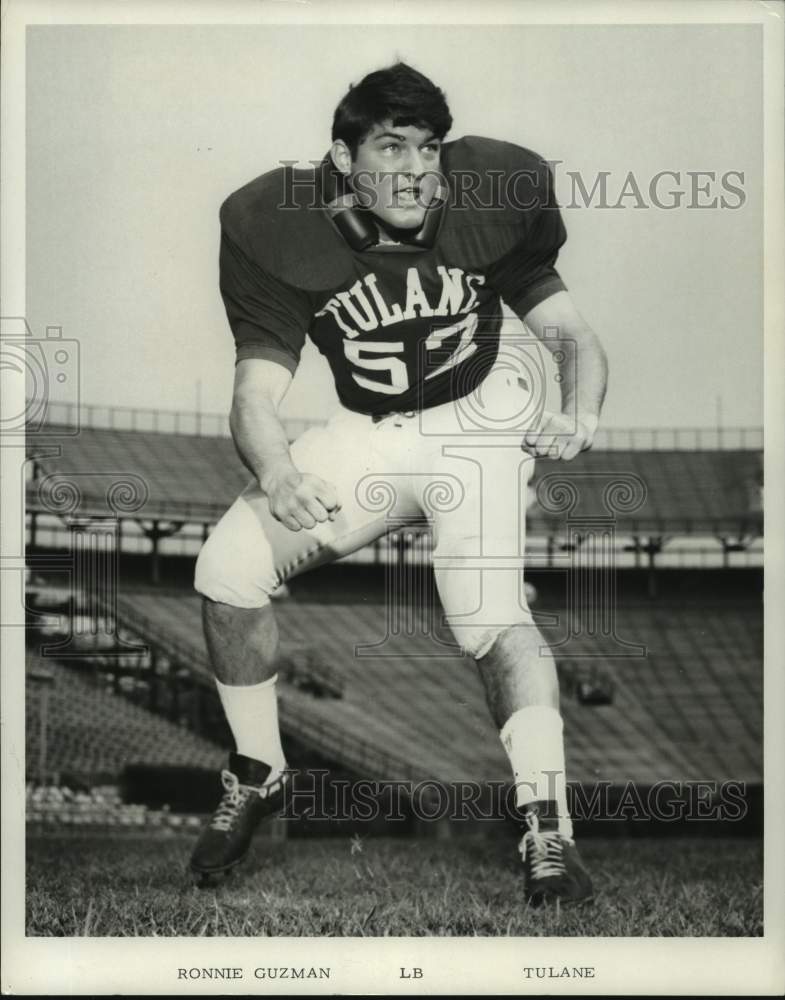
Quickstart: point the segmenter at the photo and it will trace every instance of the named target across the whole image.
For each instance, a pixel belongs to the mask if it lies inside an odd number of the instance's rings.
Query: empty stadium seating
[[[609,484],[634,476],[643,484],[645,497],[639,507],[615,510],[619,529],[628,532],[728,533],[737,536],[761,534],[760,484],[762,477],[762,454],[756,450],[666,451],[613,450],[587,452],[563,467],[539,462],[534,486],[546,477],[565,478],[578,489],[578,503],[572,514],[582,517],[608,516],[603,497]],[[112,479],[131,473],[144,480],[148,494],[141,516],[208,522],[216,520],[246,484],[248,477],[229,438],[87,428],[74,437],[57,439],[60,455],[46,458],[46,437],[31,440],[29,455],[36,458],[38,482],[28,484],[29,510],[50,511],[53,505],[40,481],[53,474],[71,479],[82,493],[81,512],[106,512],[106,490]],[[547,509],[547,498],[541,492],[541,502],[529,511],[532,532],[556,534],[562,530],[566,514]]]
[[[143,479],[149,495],[141,511],[142,515],[210,521],[220,516],[246,484],[249,477],[238,457],[230,439],[219,437],[202,437],[174,434],[83,428],[78,436],[58,438],[61,455],[50,458],[36,458],[40,477],[55,474],[73,479],[83,496],[79,511],[107,513],[106,491],[113,479],[122,480],[124,475],[132,474]],[[28,502],[32,509],[49,511],[53,507],[46,494],[31,484],[28,488]],[[40,438],[31,440],[27,453],[33,458],[48,450]]]
[[[115,778],[126,764],[138,762],[194,765],[213,769],[222,765],[226,752],[190,731],[161,718],[102,687],[97,680],[28,653],[26,660],[28,680],[26,691],[26,770],[29,777],[37,779],[40,742],[40,719],[42,690],[31,677],[42,669],[53,674],[53,683],[46,685],[48,692],[47,730],[47,771],[90,783]]]
[[[570,698],[563,699],[569,769],[573,780],[652,781],[664,778],[759,780],[761,775],[762,608],[753,601],[712,606],[705,602],[628,605],[617,612],[616,633],[622,641],[645,646],[646,657],[622,656],[614,636],[570,636],[563,608],[540,608],[540,612],[555,613],[560,623],[542,628],[560,663],[601,663],[615,687],[612,705],[585,706]],[[508,765],[488,714],[474,662],[433,639],[434,624],[425,618],[413,634],[388,635],[388,618],[384,605],[359,601],[350,605],[286,600],[275,604],[284,649],[310,643],[346,679],[341,699],[316,698],[285,684],[280,685],[282,725],[329,758],[380,778],[505,779]],[[199,598],[177,592],[140,591],[126,593],[121,602],[121,621],[142,630],[149,642],[168,635],[168,650],[209,680],[209,667],[202,637]],[[448,640],[435,609],[437,635]]]
[[[568,466],[550,466],[540,462],[533,485],[540,501],[528,512],[532,531],[557,532],[566,515],[548,510],[548,499],[541,482],[547,477],[551,480],[567,479],[579,490],[578,500],[571,513],[573,517],[590,518],[613,514],[618,519],[618,529],[634,533],[663,531],[686,534],[723,531],[738,535],[757,535],[761,532],[762,518],[759,488],[762,480],[762,456],[759,452],[744,450],[709,451],[591,451],[580,456]],[[603,492],[615,482],[632,484],[630,476],[642,483],[641,502],[629,510],[625,509],[624,496],[618,497],[622,504],[612,508],[606,507]]]
[[[600,663],[614,695],[611,704],[583,705],[569,695],[563,699],[570,776],[575,780],[652,781],[663,777],[761,779],[762,614],[755,602],[627,604],[617,613],[616,636],[645,647],[648,656],[620,658],[615,637],[570,635],[562,603],[537,609],[555,614],[560,624],[545,628],[566,676],[575,665]],[[459,656],[439,621],[421,617],[407,633],[405,623],[389,623],[384,605],[340,592],[327,603],[312,591],[306,603],[293,599],[275,603],[285,652],[314,652],[314,670],[324,669],[324,698],[281,677],[281,717],[285,729],[318,752],[352,770],[381,778],[506,779],[507,763],[485,706],[482,687],[472,660]],[[762,453],[752,449],[701,451],[672,449],[590,451],[567,465],[539,462],[534,487],[538,502],[528,510],[531,535],[563,536],[568,516],[590,522],[614,514],[617,534],[631,536],[692,534],[746,538],[761,535]],[[143,507],[132,516],[207,524],[219,518],[249,478],[228,438],[83,427],[78,435],[58,437],[56,425],[29,439],[28,455],[35,460],[37,478],[26,486],[29,511],[61,510],[50,488],[61,480],[73,482],[82,498],[73,512],[108,514],[107,487],[129,475],[137,476],[148,495]],[[221,765],[223,751],[69,672],[59,670],[52,698],[62,725],[52,731],[52,759],[63,759],[75,773],[112,773],[129,761]],[[199,598],[182,591],[124,588],[117,607],[121,624],[211,685],[211,674],[202,636]],[[37,696],[28,697],[28,767],[35,766]],[[606,502],[618,482],[642,489],[637,503],[617,491],[615,509]],[[575,501],[571,509],[555,509],[570,491],[559,491],[559,479],[573,485]]]

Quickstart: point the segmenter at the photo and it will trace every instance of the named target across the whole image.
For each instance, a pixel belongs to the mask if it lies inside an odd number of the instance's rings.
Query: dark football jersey
[[[352,209],[348,234],[334,211],[327,211],[343,182],[328,157],[309,172],[278,167],[230,195],[221,208],[220,287],[235,340],[237,359],[264,358],[296,370],[306,335],[310,337],[331,366],[340,402],[349,409],[368,414],[421,409],[467,395],[480,383],[497,358],[502,299],[520,316],[564,286],[554,266],[566,233],[554,198],[548,165],[535,154],[515,145],[476,137],[467,137],[442,146],[443,199],[428,212],[428,226],[392,245],[382,242],[371,213]]]

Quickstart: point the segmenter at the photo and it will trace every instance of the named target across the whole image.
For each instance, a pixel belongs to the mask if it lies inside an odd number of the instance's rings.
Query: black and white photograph
[[[734,994],[781,995],[785,985],[783,620],[783,53],[785,6],[781,2],[561,3],[22,2],[2,5],[2,554],[3,992],[24,995]]]

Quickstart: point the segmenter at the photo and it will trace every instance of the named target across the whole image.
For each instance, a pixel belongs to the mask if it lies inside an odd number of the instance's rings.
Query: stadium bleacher
[[[31,440],[28,446],[28,457],[36,461],[38,478],[43,479],[52,475],[64,477],[74,476],[81,494],[79,513],[106,512],[107,474],[121,478],[130,474],[140,477],[148,488],[148,498],[140,513],[148,517],[173,517],[199,521],[213,521],[227,508],[248,481],[248,475],[238,458],[231,440],[223,437],[201,437],[168,433],[82,428],[78,436],[61,438],[60,454],[55,457],[39,457],[49,451],[43,434]],[[53,505],[35,483],[27,486],[28,509],[50,511]],[[57,438],[58,426],[51,426],[47,430]]]
[[[228,438],[84,427],[77,436],[60,439],[57,456],[49,456],[45,434],[32,440],[27,454],[36,461],[36,478],[27,485],[28,510],[42,512],[53,510],[44,485],[48,476],[73,477],[81,493],[80,513],[106,512],[107,475],[135,475],[145,482],[149,495],[139,515],[151,518],[171,518],[208,524],[218,518],[246,484],[249,477]],[[762,477],[762,452],[750,449],[705,451],[703,450],[591,450],[567,465],[556,467],[540,462],[533,486],[546,476],[564,478],[579,485],[579,508],[572,513],[589,518],[608,515],[603,498],[605,488],[614,478],[636,476],[644,486],[645,498],[636,510],[617,510],[617,531],[636,532],[727,533],[737,537],[761,534],[762,522],[759,488]],[[530,530],[535,533],[561,533],[566,513],[554,513],[537,504],[529,512]],[[58,427],[48,428],[56,436]]]
[[[48,695],[47,728],[47,758],[49,770],[68,775],[71,780],[88,784],[113,780],[130,763],[177,764],[214,769],[223,763],[225,751],[196,734],[157,715],[108,690],[97,678],[82,675],[47,658],[42,658],[28,652],[26,656],[26,773],[30,779],[39,777],[36,771],[39,753],[41,698],[30,676],[43,671],[54,675]]]
[[[749,450],[723,450],[699,452],[676,450],[639,451],[591,451],[580,456],[573,462],[556,470],[541,463],[534,481],[535,485],[545,477],[554,476],[573,481],[580,487],[579,501],[572,515],[589,518],[610,514],[603,501],[604,489],[616,478],[622,482],[631,476],[636,477],[645,487],[641,504],[632,510],[616,509],[617,530],[632,533],[666,531],[670,533],[728,532],[740,536],[761,534],[762,520],[759,486],[762,480],[762,453]],[[565,515],[550,513],[538,502],[528,513],[532,531],[557,532]]]
[[[568,620],[562,598],[535,605],[560,666],[569,774],[574,782],[652,782],[662,780],[762,780],[762,607],[754,600],[621,600],[613,635],[574,634],[576,613]],[[278,600],[275,606],[288,670],[281,670],[280,713],[283,730],[303,745],[354,773],[385,780],[508,780],[508,765],[486,707],[474,661],[459,655],[447,630],[439,624],[440,609],[427,606],[391,630],[383,602],[350,594],[348,588],[321,597],[316,586],[305,598]],[[625,482],[632,490],[614,511],[616,533],[633,539],[696,535],[741,542],[762,535],[762,451],[744,446],[744,435],[738,447],[696,451],[694,447],[613,448],[592,450],[568,464],[538,463],[528,521],[531,536],[563,538],[568,514],[585,524],[608,516],[608,488]],[[145,504],[128,516],[208,526],[228,507],[249,479],[229,437],[83,426],[78,434],[57,438],[57,424],[28,440],[35,473],[27,485],[28,512],[52,512],[52,488],[71,479],[81,498],[73,513],[107,514],[107,483],[133,474],[145,485]],[[226,750],[99,687],[73,670],[62,670],[52,696],[61,726],[52,732],[53,755],[76,773],[107,775],[132,762],[220,766]],[[202,633],[200,599],[189,589],[129,586],[124,582],[117,598],[118,623],[215,693]],[[28,769],[35,763],[36,697],[28,697]],[[574,484],[575,507],[557,510],[559,495],[558,480]],[[599,685],[600,697],[583,699],[577,694],[581,677]],[[617,637],[646,649],[645,658],[621,648]]]
[[[646,646],[646,658],[620,658],[614,638],[569,636],[563,626],[542,627],[547,641],[558,645],[557,660],[563,664],[601,662],[615,689],[611,705],[586,706],[571,697],[563,700],[569,769],[574,781],[655,781],[674,774],[685,780],[761,780],[762,608],[753,601],[719,605],[699,602],[629,605],[619,609],[615,628],[620,638]],[[414,634],[389,635],[382,649],[355,650],[385,640],[388,622],[384,605],[368,603],[339,604],[283,600],[275,604],[283,648],[302,648],[304,623],[323,660],[340,670],[346,681],[341,699],[321,699],[282,683],[280,688],[283,728],[350,768],[383,779],[504,780],[508,766],[485,705],[483,690],[473,661],[433,641],[428,621]],[[140,590],[126,593],[120,601],[119,618],[126,627],[136,627],[152,645],[168,635],[167,653],[211,681],[201,629],[199,597],[185,593]],[[565,620],[563,609],[549,607],[542,610]]]

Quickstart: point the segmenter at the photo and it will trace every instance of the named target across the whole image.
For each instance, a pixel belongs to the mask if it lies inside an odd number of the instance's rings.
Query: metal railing
[[[154,519],[195,524],[216,523],[226,511],[231,501],[215,502],[204,502],[157,497],[146,501],[138,510],[118,517],[125,521],[138,519],[146,520]],[[106,493],[84,493],[79,498],[77,510],[80,516],[105,516],[107,508]],[[37,482],[29,483],[26,490],[26,510],[37,514],[58,516],[51,503],[43,498]]]
[[[600,427],[594,441],[594,450],[682,450],[686,451],[715,450],[763,450],[763,429],[759,427],[692,427],[628,428]]]
[[[49,402],[46,408],[46,416],[43,427],[36,432],[36,436],[46,437],[46,427],[84,428],[149,433],[174,434],[188,436],[229,438],[230,434],[228,413],[175,411],[152,408],[136,408],[104,405]],[[301,418],[283,418],[282,422],[290,442],[311,426],[323,425],[326,421]]]
[[[48,402],[44,427],[34,435],[46,437],[46,426],[78,427],[208,437],[230,437],[228,414],[112,406],[104,405]],[[759,427],[613,427],[601,426],[595,439],[594,450],[761,450],[763,446],[763,429]],[[310,427],[323,425],[327,420],[292,417],[283,417],[282,422],[289,440],[293,440]]]

